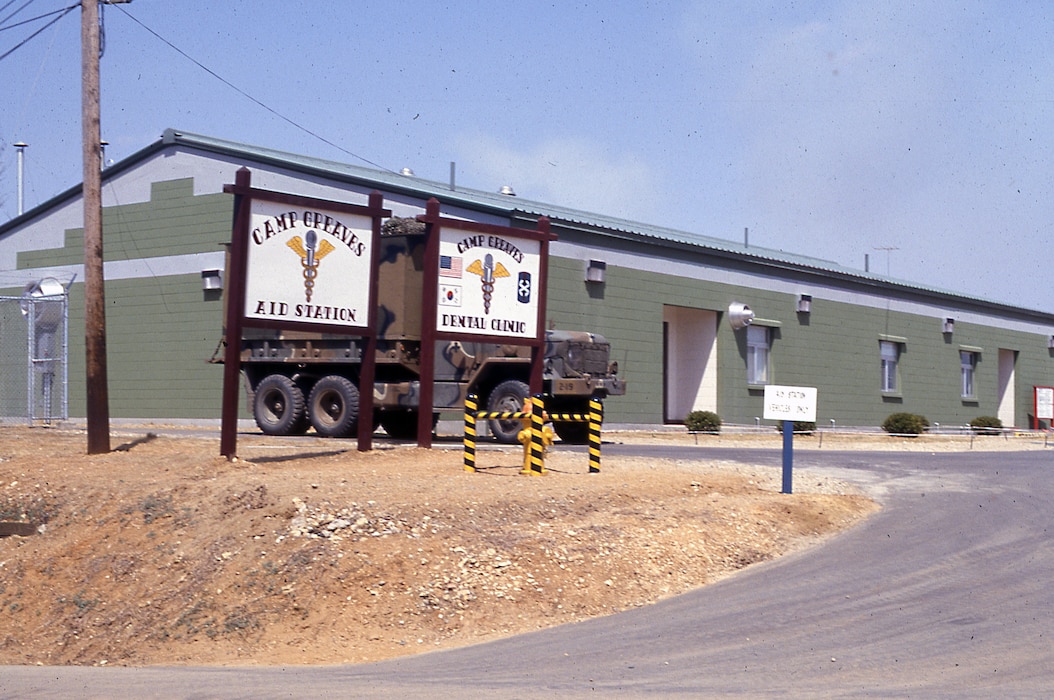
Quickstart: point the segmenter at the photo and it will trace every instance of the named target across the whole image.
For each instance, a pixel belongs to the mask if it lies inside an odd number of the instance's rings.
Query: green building
[[[395,217],[422,214],[428,198],[438,198],[444,215],[495,224],[533,227],[538,216],[547,216],[558,239],[550,247],[548,326],[591,331],[607,336],[629,392],[606,403],[606,419],[613,423],[652,425],[680,422],[692,410],[713,410],[726,422],[753,425],[762,414],[765,384],[817,387],[817,423],[874,427],[893,411],[919,413],[944,426],[960,426],[980,415],[998,416],[1006,426],[1032,427],[1035,416],[1034,387],[1054,385],[1054,315],[891,279],[829,262],[487,192],[169,130],[160,140],[104,171],[103,188],[109,395],[112,418],[219,419],[223,367],[207,362],[217,350],[222,327],[222,272],[232,224],[233,198],[222,191],[242,166],[251,169],[253,187],[360,204],[376,189]],[[0,293],[17,300],[29,284],[55,279],[69,288],[69,413],[84,416],[82,201],[77,186],[0,227]],[[16,313],[0,314],[0,345],[5,359],[27,353],[25,319]],[[0,396],[4,416],[18,415],[26,390],[17,399]],[[19,392],[0,381],[0,391]]]

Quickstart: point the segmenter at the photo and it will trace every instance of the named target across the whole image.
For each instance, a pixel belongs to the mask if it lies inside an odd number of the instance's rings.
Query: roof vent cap
[[[753,321],[754,317],[754,312],[745,304],[738,302],[734,302],[729,305],[728,312],[728,319],[731,326],[735,331],[750,325]]]

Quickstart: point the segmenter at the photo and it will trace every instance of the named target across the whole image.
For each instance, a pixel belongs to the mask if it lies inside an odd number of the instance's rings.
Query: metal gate
[[[25,421],[31,424],[64,421],[69,417],[68,392],[68,287],[52,278],[27,285],[22,297],[0,297],[0,418],[6,421]]]

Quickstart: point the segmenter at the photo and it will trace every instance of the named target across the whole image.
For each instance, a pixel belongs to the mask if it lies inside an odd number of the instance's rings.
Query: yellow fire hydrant
[[[524,426],[518,434],[517,439],[524,447],[522,474],[533,474],[531,466],[531,440],[532,404],[529,397],[525,402],[523,410],[524,416],[521,420]],[[543,455],[554,442],[555,434],[551,426],[547,424],[543,426],[541,433]],[[548,417],[543,414],[544,419]]]

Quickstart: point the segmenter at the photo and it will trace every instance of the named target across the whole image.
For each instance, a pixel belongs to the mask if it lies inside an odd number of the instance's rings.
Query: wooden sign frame
[[[430,198],[426,206],[426,212],[416,218],[427,225],[427,232],[422,290],[421,365],[418,422],[418,444],[423,447],[431,447],[432,420],[435,368],[435,344],[437,340],[466,340],[513,345],[531,346],[531,364],[530,387],[532,395],[542,392],[545,340],[545,320],[547,296],[549,243],[557,238],[550,230],[549,217],[539,217],[535,230],[469,221],[441,216],[439,199]],[[536,295],[535,306],[534,332],[529,337],[502,334],[488,333],[485,328],[460,332],[437,329],[440,275],[440,242],[443,229],[453,229],[485,237],[494,237],[514,244],[521,239],[539,243],[537,277],[529,285]]]
[[[360,397],[358,431],[358,450],[371,450],[376,343],[375,320],[377,304],[377,271],[379,260],[381,220],[391,215],[391,211],[383,208],[383,196],[375,191],[370,194],[367,206],[252,188],[250,171],[243,167],[236,172],[235,185],[224,185],[224,192],[234,195],[234,219],[229,261],[225,283],[227,291],[226,309],[223,397],[221,424],[221,454],[229,459],[236,457],[238,401],[240,382],[242,329],[246,327],[272,328],[282,330],[302,330],[358,336],[366,340],[359,372]],[[359,296],[355,306],[297,305],[299,316],[288,317],[285,301],[271,301],[268,308],[262,300],[254,313],[246,313],[246,295],[249,284],[264,274],[273,274],[274,270],[250,270],[250,241],[260,245],[267,239],[293,227],[288,219],[278,217],[281,222],[262,231],[251,227],[256,203],[288,205],[300,213],[297,221],[313,238],[306,242],[298,236],[287,238],[285,245],[309,261],[301,261],[306,299],[311,300],[322,256],[334,250],[336,245],[344,245],[363,262],[368,279],[352,279]],[[368,239],[345,226],[328,213],[345,214],[371,219]],[[332,278],[347,281],[337,266],[330,274]],[[334,283],[327,286],[329,297],[336,293]]]

